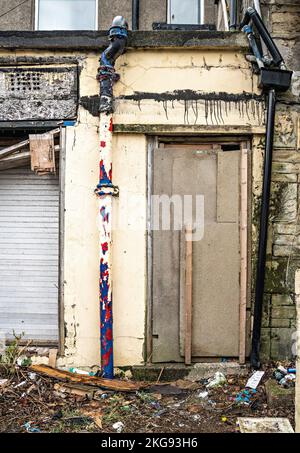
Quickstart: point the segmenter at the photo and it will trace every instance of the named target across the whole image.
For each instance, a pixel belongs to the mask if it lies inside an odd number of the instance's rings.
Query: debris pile
[[[286,368],[280,364],[274,372],[274,376],[278,383],[285,388],[288,388],[295,387],[296,377],[296,368],[292,367]]]
[[[161,381],[161,372],[156,382],[135,382],[128,379],[129,373],[119,373],[121,378],[110,380],[104,379],[92,373],[77,369],[67,371],[43,365],[22,366],[23,359],[20,366],[15,360],[14,367],[8,370],[0,364],[0,432],[104,432],[113,433],[136,432],[150,433],[161,432],[239,432],[238,418],[287,417],[293,426],[293,407],[279,404],[269,404],[265,385],[270,382],[285,391],[291,391],[286,389],[274,379],[274,371],[279,372],[284,371],[273,365],[265,368],[263,372],[250,372],[248,377],[217,372],[209,378],[191,382],[187,379],[180,379],[170,382]],[[285,366],[287,372],[284,376],[291,374],[290,366]]]

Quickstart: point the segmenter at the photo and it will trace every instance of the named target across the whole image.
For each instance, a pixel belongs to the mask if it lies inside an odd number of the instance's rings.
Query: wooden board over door
[[[238,149],[224,151],[217,144],[185,145],[171,145],[154,149],[153,170],[153,193],[157,195],[191,195],[202,194],[204,198],[205,223],[203,240],[193,242],[193,301],[192,324],[192,357],[239,357],[240,348],[244,343],[240,341],[240,272],[241,268],[240,253],[240,232],[239,217],[241,208],[240,199],[240,184],[241,154]],[[184,355],[184,320],[185,313],[182,286],[183,282],[182,261],[184,254],[180,248],[182,234],[178,231],[153,231],[153,349],[152,362],[183,361]]]

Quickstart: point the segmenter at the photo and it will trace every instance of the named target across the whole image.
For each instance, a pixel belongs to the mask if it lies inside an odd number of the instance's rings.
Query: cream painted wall
[[[58,366],[65,367],[71,366],[88,367],[100,363],[98,282],[99,272],[98,211],[97,199],[93,192],[98,182],[99,152],[98,119],[80,106],[77,125],[67,128],[65,190],[64,297],[66,338],[65,343],[65,356],[58,359]],[[115,366],[143,364],[146,299],[146,213],[147,208],[146,191],[146,137],[142,134],[124,134],[114,134],[113,153],[113,182],[120,187],[120,196],[114,200],[113,217],[113,301]],[[160,92],[186,89],[211,92],[216,91],[225,91],[229,93],[257,92],[255,80],[252,75],[251,67],[242,54],[236,52],[162,49],[158,50],[130,50],[118,59],[116,68],[122,78],[115,86],[115,94],[118,98],[114,122],[120,125],[132,124],[171,124],[184,125],[184,106],[181,101],[174,105],[168,118],[163,103],[152,101],[148,103],[121,100],[120,96],[140,91]],[[84,54],[72,53],[78,60],[80,67],[80,96],[93,96],[98,94],[99,86],[96,77],[99,55],[95,53]],[[233,133],[228,126],[257,126],[261,122],[255,114],[249,119],[234,106],[225,122],[224,133]],[[199,115],[196,120],[191,113],[188,133],[197,133],[196,125],[206,126],[203,103],[199,103]],[[62,52],[34,52],[16,51],[15,58],[26,54],[37,57],[46,56],[68,56]],[[47,357],[38,357],[36,361],[47,362]],[[224,125],[218,124],[219,131]]]
[[[114,199],[113,210],[113,300],[114,338],[114,346],[115,362],[117,366],[132,364],[142,364],[143,360],[144,333],[145,329],[146,293],[146,216],[147,208],[146,185],[146,140],[144,135],[115,135],[113,145],[113,180],[120,190],[119,197]]]
[[[64,311],[66,336],[65,341],[65,357],[60,364],[76,364],[82,366],[90,366],[99,363],[100,352],[99,347],[99,308],[98,295],[99,247],[97,221],[97,199],[93,192],[98,182],[98,164],[99,160],[97,126],[96,122],[89,118],[89,123],[80,123],[75,127],[67,127],[66,138],[65,200],[64,262]]]
[[[207,92],[229,92],[233,93],[252,92],[253,86],[253,73],[249,64],[242,53],[223,50],[212,50],[184,49],[132,50],[130,49],[117,60],[117,70],[122,78],[115,88],[115,95],[126,94],[131,94],[135,91],[161,92],[182,89],[199,90]],[[254,92],[260,92],[255,87]]]
[[[62,366],[76,365],[82,367],[88,367],[99,364],[100,357],[99,342],[99,293],[98,286],[99,270],[98,201],[93,192],[98,182],[99,153],[98,146],[97,120],[81,110],[79,125],[67,128],[66,154],[65,191],[64,296],[66,336],[65,341],[65,357],[59,359],[58,364]],[[146,229],[146,140],[144,135],[114,136],[113,173],[113,180],[120,190],[120,196],[114,199],[113,214],[113,304],[115,365],[141,364],[143,360],[144,332],[145,319],[146,255],[145,235]]]
[[[117,60],[117,70],[121,77],[114,91],[116,99],[115,123],[122,125],[127,124],[202,125],[227,125],[237,126],[244,125],[252,127],[261,126],[264,120],[264,103],[259,101],[239,102],[206,102],[202,99],[192,101],[184,100],[182,92],[175,100],[164,102],[147,98],[139,100],[124,99],[124,96],[129,96],[141,93],[175,93],[188,90],[199,93],[215,93],[218,98],[218,93],[228,93],[232,95],[240,95],[241,100],[244,94],[260,94],[257,84],[257,76],[253,75],[251,66],[242,53],[222,50],[179,50],[162,49],[158,50],[129,50]],[[219,98],[225,97],[221,94]]]

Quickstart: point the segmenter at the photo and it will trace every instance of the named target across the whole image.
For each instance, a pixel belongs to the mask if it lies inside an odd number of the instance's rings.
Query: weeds
[[[13,336],[14,338],[10,344],[6,346],[4,351],[0,357],[0,365],[4,373],[8,378],[14,375],[16,370],[17,361],[30,343],[29,341],[25,346],[20,348],[20,342],[24,336],[24,331],[18,336],[13,330]],[[26,357],[22,362],[22,366],[28,366],[31,364],[31,360]]]
[[[140,400],[147,403],[150,403],[156,400],[155,399],[150,393],[142,392],[137,392],[136,394]]]

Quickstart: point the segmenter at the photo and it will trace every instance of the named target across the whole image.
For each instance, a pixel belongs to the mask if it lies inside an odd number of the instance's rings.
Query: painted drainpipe
[[[112,379],[114,375],[113,350],[112,293],[112,268],[111,264],[112,244],[112,197],[118,195],[118,188],[112,184],[112,143],[113,121],[113,84],[120,78],[115,72],[114,64],[117,58],[124,52],[127,40],[128,30],[128,24],[122,16],[116,16],[113,21],[109,33],[110,44],[106,50],[101,54],[97,78],[100,83],[100,105],[99,110],[100,114],[99,123],[100,152],[99,173],[99,183],[96,188],[95,192],[99,198],[100,259],[99,295],[100,303],[100,319],[101,365],[103,377]]]

